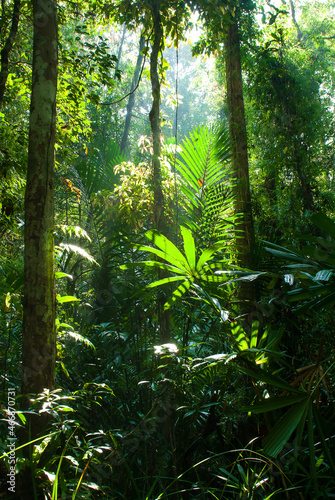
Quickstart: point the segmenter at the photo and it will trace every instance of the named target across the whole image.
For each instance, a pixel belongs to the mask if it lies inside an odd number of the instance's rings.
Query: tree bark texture
[[[142,53],[145,45],[145,37],[142,32],[140,39],[139,47],[139,51],[133,77],[130,91],[131,93],[128,100],[126,117],[124,130],[121,143],[121,152],[124,152],[126,150],[128,139],[132,113],[134,107],[135,101],[135,94],[134,90],[137,84],[139,77],[144,57]]]
[[[233,174],[235,178],[236,186],[236,200],[235,211],[242,216],[242,220],[238,225],[238,232],[237,243],[239,264],[244,267],[248,268],[252,268],[252,257],[251,253],[254,236],[253,221],[251,205],[247,143],[247,137],[243,93],[243,87],[241,67],[240,46],[237,20],[230,15],[230,21],[228,25],[225,42],[226,75],[227,97],[227,104],[228,110],[230,135],[233,146]]]
[[[30,393],[38,394],[45,388],[52,390],[55,386],[56,337],[55,326],[54,247],[53,233],[54,229],[54,157],[56,110],[57,68],[58,61],[57,42],[57,5],[55,0],[33,0],[34,37],[33,42],[33,67],[29,130],[28,166],[25,200],[25,242],[24,275],[23,334],[22,391],[25,396]]]
[[[2,106],[6,85],[9,72],[9,55],[14,43],[18,28],[19,19],[20,13],[20,0],[14,0],[12,20],[10,31],[4,46],[1,52],[1,59],[0,82],[0,110]]]
[[[162,181],[160,164],[161,146],[160,106],[161,102],[161,97],[160,90],[161,88],[158,71],[158,60],[163,44],[163,29],[159,10],[160,0],[152,0],[151,5],[154,30],[154,39],[150,59],[150,76],[152,91],[152,107],[149,116],[153,142],[153,158],[152,163],[154,195],[154,216],[155,226],[158,231],[164,230],[164,197],[162,189]]]
[[[160,4],[160,0],[151,0],[154,39],[150,59],[150,76],[152,91],[152,107],[149,116],[151,128],[153,143],[152,173],[154,197],[154,221],[155,229],[163,234],[167,234],[167,228],[164,210],[164,196],[162,188],[162,179],[160,162],[161,148],[160,104],[161,103],[160,84],[158,69],[158,59],[163,47],[163,29],[159,10]],[[163,308],[166,300],[165,294],[161,293],[158,297],[158,322],[161,342],[167,342],[170,337],[170,315],[168,310],[164,312]],[[165,278],[163,271],[158,270],[158,279]]]

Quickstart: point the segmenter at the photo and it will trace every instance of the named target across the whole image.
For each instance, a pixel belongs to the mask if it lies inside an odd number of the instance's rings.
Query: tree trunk
[[[303,170],[304,163],[302,159],[302,155],[300,151],[302,147],[297,140],[293,138],[294,144],[294,167],[296,171],[297,176],[302,189],[303,195],[303,202],[304,210],[307,211],[315,212],[316,208],[315,207],[313,193],[310,182],[309,181]]]
[[[231,139],[233,146],[233,174],[235,178],[236,186],[236,203],[235,208],[236,214],[240,214],[242,219],[238,226],[237,249],[238,247],[238,260],[240,265],[247,268],[252,268],[252,245],[254,238],[253,220],[251,206],[247,144],[247,137],[243,96],[243,88],[238,27],[236,19],[230,16],[230,21],[228,25],[225,41],[226,74],[227,96],[227,101],[229,120],[229,127]]]
[[[117,75],[119,71],[120,62],[122,53],[123,46],[127,29],[126,25],[124,25],[121,37],[121,39],[118,52],[116,65],[115,70],[115,75]]]
[[[54,246],[54,159],[57,75],[58,54],[57,49],[57,6],[55,0],[33,0],[34,27],[32,89],[30,110],[29,133],[28,166],[25,200],[25,242],[24,275],[23,334],[22,391],[24,395],[41,393],[45,388],[52,390],[55,386],[56,337],[55,328]]]
[[[139,52],[132,81],[131,88],[130,92],[132,92],[129,97],[127,107],[127,111],[124,130],[121,143],[121,152],[124,152],[126,150],[129,132],[132,113],[135,102],[135,94],[134,90],[137,84],[141,69],[144,55],[143,57],[142,51],[145,45],[145,37],[142,32],[140,39],[139,48]]]
[[[162,187],[162,180],[160,163],[161,147],[160,107],[161,100],[160,89],[160,83],[158,71],[158,58],[163,46],[163,29],[159,10],[160,0],[151,0],[151,5],[153,24],[154,40],[150,60],[150,78],[151,82],[153,103],[149,116],[151,127],[153,142],[153,153],[152,166],[153,180],[154,202],[154,223],[156,230],[164,234],[167,234],[167,226],[164,211],[164,197]],[[163,311],[163,307],[166,300],[165,294],[161,293],[158,297],[158,320],[160,335],[160,341],[163,343],[168,341],[170,336],[170,316],[169,311]],[[158,272],[158,279],[165,277],[160,269]]]
[[[302,41],[304,40],[304,36],[300,29],[299,25],[296,19],[295,11],[295,7],[293,1],[294,0],[289,0],[291,15],[292,21],[297,31],[297,39],[298,41]]]
[[[15,38],[17,33],[20,13],[20,0],[14,0],[14,2],[11,28],[7,39],[3,48],[1,52],[1,60],[0,83],[0,110],[2,106],[6,85],[9,72],[9,54],[13,46]]]

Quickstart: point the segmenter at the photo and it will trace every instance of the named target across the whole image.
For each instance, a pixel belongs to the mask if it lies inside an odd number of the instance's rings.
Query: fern
[[[229,140],[229,134],[225,127],[216,127],[200,126],[195,128],[188,138],[183,141],[180,156],[176,163],[176,167],[182,177],[181,189],[187,200],[186,214],[186,223],[192,230],[198,234],[198,238],[205,245],[210,245],[223,238],[233,226],[236,217],[233,216],[233,199],[230,166],[229,161],[231,157],[231,146]]]

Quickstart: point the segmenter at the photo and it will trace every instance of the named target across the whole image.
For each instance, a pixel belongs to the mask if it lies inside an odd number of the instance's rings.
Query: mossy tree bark
[[[23,395],[40,393],[46,388],[52,390],[55,386],[56,337],[55,326],[54,247],[54,159],[58,52],[57,45],[57,6],[55,0],[33,0],[33,15],[34,23],[32,87],[29,129],[28,167],[25,200],[25,243],[24,276],[23,334],[22,391]]]
[[[237,246],[238,262],[241,267],[253,269],[253,262],[252,253],[254,241],[254,232],[249,177],[248,153],[247,146],[247,136],[243,92],[239,33],[237,19],[230,14],[225,41],[226,82],[227,90],[227,104],[228,110],[230,135],[233,146],[233,173],[236,185],[235,190],[236,199],[235,206],[235,213],[241,217],[241,219],[238,225],[237,236]],[[239,298],[243,301],[249,301],[254,299],[253,287],[248,283],[242,281],[239,286]]]

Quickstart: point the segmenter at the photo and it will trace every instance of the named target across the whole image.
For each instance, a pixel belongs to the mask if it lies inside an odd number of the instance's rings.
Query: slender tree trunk
[[[13,46],[15,39],[17,33],[20,13],[20,0],[14,0],[13,12],[12,19],[12,23],[10,31],[4,46],[1,52],[1,59],[0,82],[0,110],[2,106],[6,85],[9,72],[9,54]]]
[[[303,200],[304,210],[315,212],[316,208],[315,207],[313,193],[310,182],[309,181],[303,170],[303,165],[304,163],[302,159],[302,153],[298,150],[302,147],[294,138],[294,167],[296,171],[297,176],[302,189],[303,195]]]
[[[242,216],[241,222],[238,226],[238,232],[237,243],[239,264],[244,267],[252,268],[252,246],[254,238],[253,220],[251,206],[251,201],[249,176],[246,123],[243,96],[243,88],[238,27],[236,19],[230,16],[225,42],[226,72],[227,100],[230,134],[233,145],[233,171],[236,183],[236,202],[235,211]]]
[[[124,152],[126,150],[129,133],[131,119],[134,106],[135,102],[135,94],[134,90],[137,84],[141,69],[143,61],[143,57],[142,51],[145,45],[145,37],[142,32],[140,39],[139,47],[139,51],[136,64],[131,86],[130,92],[133,92],[130,94],[127,106],[127,111],[124,130],[121,143],[121,152]]]
[[[55,384],[56,337],[55,328],[54,246],[53,232],[54,228],[54,158],[56,107],[57,69],[58,58],[57,49],[57,7],[56,0],[33,0],[34,31],[32,89],[29,128],[28,168],[25,201],[25,242],[24,275],[23,334],[22,384],[22,394],[37,394],[46,389],[54,390]]]
[[[161,22],[159,8],[160,0],[152,0],[151,2],[154,31],[154,41],[151,53],[150,62],[150,77],[152,89],[152,107],[149,116],[153,142],[153,158],[152,163],[154,191],[154,216],[155,226],[158,231],[164,230],[164,197],[162,189],[162,181],[160,164],[161,146],[160,106],[161,102],[161,97],[160,90],[161,88],[158,71],[158,60],[163,44],[163,30]]]
[[[150,119],[153,142],[153,153],[152,166],[153,180],[154,202],[154,222],[156,230],[164,234],[167,234],[167,226],[164,211],[164,197],[162,187],[162,179],[160,163],[161,147],[160,105],[161,102],[160,85],[158,70],[158,59],[163,47],[163,29],[159,10],[160,4],[160,0],[151,0],[151,5],[153,24],[154,40],[151,53],[150,62],[150,77],[151,81],[153,102],[149,117]],[[165,294],[161,293],[158,298],[158,319],[160,334],[160,342],[168,342],[170,335],[170,318],[169,311],[163,311],[163,307],[166,299]],[[159,270],[158,279],[164,278],[162,274]]]
[[[121,37],[121,39],[118,52],[117,61],[115,69],[115,75],[118,73],[119,69],[122,52],[124,42],[127,29],[126,25],[124,25]]]
[[[300,29],[299,25],[296,18],[295,11],[295,7],[293,1],[294,0],[289,0],[292,21],[297,31],[297,39],[298,41],[302,41],[304,40],[304,36]]]

